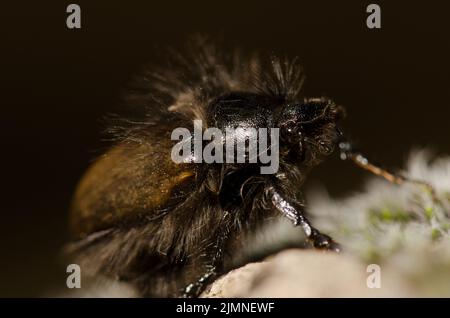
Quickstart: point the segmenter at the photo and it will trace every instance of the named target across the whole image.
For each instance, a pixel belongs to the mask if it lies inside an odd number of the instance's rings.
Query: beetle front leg
[[[295,226],[301,226],[306,236],[308,241],[310,241],[315,248],[320,249],[331,250],[337,252],[341,251],[339,244],[335,242],[332,238],[327,235],[322,233],[317,229],[311,225],[310,221],[306,218],[304,208],[298,204],[291,203],[283,197],[280,193],[276,191],[274,187],[270,187],[268,192],[269,194],[271,203],[279,212],[292,221]]]

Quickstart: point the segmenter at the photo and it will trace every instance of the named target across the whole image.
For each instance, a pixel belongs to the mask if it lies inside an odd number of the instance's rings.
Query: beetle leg
[[[433,200],[437,201],[437,196],[435,190],[432,185],[422,180],[412,179],[396,173],[392,173],[376,165],[368,160],[368,158],[358,151],[354,150],[350,142],[345,141],[339,143],[340,154],[341,160],[350,160],[360,167],[374,174],[383,178],[392,183],[400,185],[406,183],[411,183],[419,185],[425,188],[432,196]]]
[[[306,218],[304,208],[297,204],[295,205],[289,202],[279,193],[273,187],[269,187],[269,192],[270,200],[272,204],[279,212],[292,221],[295,226],[301,226],[306,236],[308,241],[310,241],[315,248],[320,249],[330,250],[340,252],[341,248],[331,237],[322,233],[317,229],[311,225],[310,221]]]
[[[220,267],[223,257],[225,244],[229,237],[230,233],[229,227],[227,225],[227,220],[230,216],[229,212],[224,212],[224,224],[223,229],[220,233],[217,239],[215,246],[215,251],[211,261],[206,265],[207,269],[203,275],[196,281],[188,285],[184,290],[182,294],[182,298],[192,298],[197,297],[203,292],[207,285],[211,283],[221,272]]]
[[[208,284],[217,276],[216,267],[212,266],[196,281],[188,285],[184,290],[181,297],[184,298],[193,298],[198,297]]]

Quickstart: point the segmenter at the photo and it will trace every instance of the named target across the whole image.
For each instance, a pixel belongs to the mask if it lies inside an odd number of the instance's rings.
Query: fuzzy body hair
[[[68,248],[82,267],[85,274],[108,277],[133,284],[143,296],[178,296],[186,285],[200,278],[211,266],[211,259],[219,258],[217,264],[219,271],[225,270],[233,257],[239,255],[243,237],[259,228],[266,220],[274,218],[278,214],[268,207],[265,179],[243,174],[239,186],[246,188],[239,206],[224,208],[220,196],[228,177],[241,174],[234,167],[222,166],[212,169],[202,164],[187,166],[173,164],[167,157],[170,153],[170,133],[173,128],[191,124],[194,119],[201,119],[206,123],[207,105],[218,96],[231,91],[242,91],[266,95],[284,103],[300,100],[303,75],[297,62],[273,58],[267,61],[256,56],[247,57],[237,51],[231,54],[226,53],[202,38],[195,38],[184,55],[172,52],[165,66],[154,67],[144,73],[127,99],[127,104],[135,106],[140,112],[137,116],[126,119],[115,117],[109,127],[109,132],[115,139],[114,146],[94,163],[80,183],[74,198],[71,214],[71,224],[75,238]],[[280,158],[280,169],[285,175],[279,186],[298,202],[303,202],[299,189],[305,177],[306,170]],[[220,238],[227,235],[227,240],[221,244]]]

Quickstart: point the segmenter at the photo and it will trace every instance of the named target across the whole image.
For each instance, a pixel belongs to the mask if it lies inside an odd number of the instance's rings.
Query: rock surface
[[[381,272],[381,288],[368,288],[367,279],[372,273],[367,271],[367,267],[354,258],[348,255],[321,252],[310,250],[298,250],[290,249],[282,252],[258,263],[251,263],[230,272],[217,280],[203,293],[201,297],[384,297],[415,296],[402,279],[389,270]]]

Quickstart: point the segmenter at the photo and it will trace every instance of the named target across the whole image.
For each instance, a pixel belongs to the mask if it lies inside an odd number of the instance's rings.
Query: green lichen
[[[373,248],[368,248],[366,251],[365,255],[362,256],[363,259],[368,263],[373,263],[377,264],[381,263],[381,262],[383,258],[382,256],[377,249]]]
[[[430,206],[429,207],[425,207],[424,209],[425,215],[428,221],[429,221],[433,218],[434,214],[434,208]]]
[[[369,211],[369,221],[372,225],[376,225],[380,223],[392,223],[396,222],[401,223],[406,223],[412,220],[413,218],[411,214],[404,210],[397,208],[387,207],[387,206],[379,209],[373,208]]]
[[[436,229],[432,229],[431,234],[431,236],[433,241],[437,240],[442,237],[442,234],[440,230],[435,228]]]

